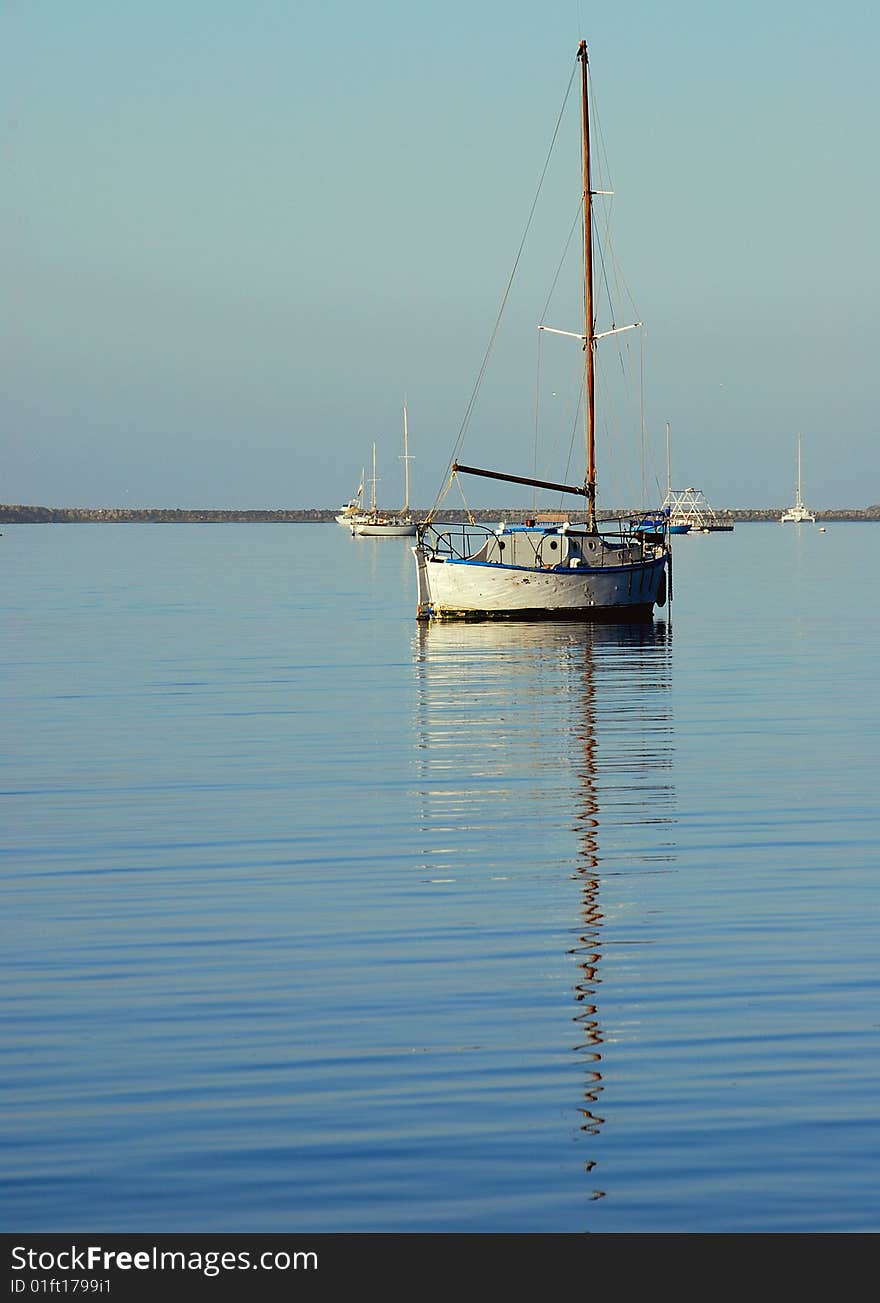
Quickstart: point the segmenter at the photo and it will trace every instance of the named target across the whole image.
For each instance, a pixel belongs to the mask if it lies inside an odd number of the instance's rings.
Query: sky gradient
[[[802,434],[804,499],[815,511],[880,503],[880,424],[873,382],[878,352],[878,97],[873,79],[880,46],[880,12],[874,6],[745,0],[737,6],[496,2],[418,6],[396,0],[309,7],[279,0],[155,0],[149,5],[93,0],[8,0],[0,12],[3,310],[0,501],[35,505],[241,508],[332,507],[350,496],[377,440],[380,502],[402,499],[402,400],[408,401],[413,504],[428,507],[442,484],[515,256],[580,39],[587,38],[602,132],[614,179],[615,249],[645,328],[640,359],[649,460],[665,491],[665,421],[671,422],[673,484],[700,487],[715,508],[784,507],[794,500],[797,433]],[[513,313],[521,344],[494,357],[481,392],[501,394],[475,413],[462,459],[529,474],[535,415],[535,334],[544,288],[537,274]],[[605,470],[600,446],[600,506],[630,506]],[[514,502],[511,489],[470,487],[471,506]],[[549,189],[567,228],[569,194]]]

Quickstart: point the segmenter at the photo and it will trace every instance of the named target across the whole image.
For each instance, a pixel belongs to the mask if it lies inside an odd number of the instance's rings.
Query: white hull
[[[352,533],[357,536],[364,537],[413,537],[416,533],[417,527],[415,523],[373,523],[355,522],[352,526]]]
[[[610,619],[647,618],[666,598],[666,552],[662,549],[643,560],[630,560],[623,564],[544,569],[438,556],[419,544],[412,549],[416,560],[418,584],[418,614],[420,619]]]
[[[335,517],[336,522],[341,526],[350,527],[353,521],[359,517],[364,515],[364,508],[361,502],[359,489],[359,495],[345,503],[338,514]]]

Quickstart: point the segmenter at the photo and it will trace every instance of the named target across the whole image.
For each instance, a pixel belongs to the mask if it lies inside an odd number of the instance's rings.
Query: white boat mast
[[[409,463],[411,459],[408,453],[408,433],[407,410],[406,400],[404,398],[403,408],[404,452],[401,460],[404,460],[405,478],[405,498],[403,511],[407,514],[410,510],[410,504]]]
[[[376,486],[377,482],[376,469],[376,442],[374,441],[372,447],[372,478],[371,483],[372,487],[371,502],[372,511],[375,513],[377,509],[377,501]]]

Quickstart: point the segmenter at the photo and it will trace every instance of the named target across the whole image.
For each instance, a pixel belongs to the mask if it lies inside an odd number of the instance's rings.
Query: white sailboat
[[[587,45],[581,40],[576,56],[581,66],[582,217],[584,318],[581,332],[557,330],[542,324],[539,329],[580,339],[583,351],[583,412],[586,440],[586,466],[583,484],[571,485],[451,463],[452,476],[467,474],[571,494],[586,500],[586,523],[576,523],[564,518],[540,522],[536,512],[516,524],[502,522],[496,529],[478,525],[472,516],[469,525],[445,524],[435,519],[436,507],[418,527],[414,550],[418,587],[417,618],[424,621],[450,619],[650,619],[667,598],[667,570],[672,562],[668,533],[659,517],[656,531],[640,529],[644,516],[599,527],[596,506],[594,356],[598,340],[635,326],[597,330],[593,290],[593,190],[591,186]]]
[[[780,518],[780,523],[815,523],[815,515],[804,506],[801,489],[801,437],[798,433],[797,440],[797,479],[795,504],[784,512]]]
[[[412,513],[409,500],[410,492],[409,463],[411,459],[408,450],[408,424],[406,403],[404,400],[403,411],[404,441],[404,451],[402,459],[404,463],[405,493],[403,509],[399,511],[384,511],[377,508],[376,444],[373,442],[373,467],[371,505],[369,510],[357,512],[350,522],[352,534],[358,536],[381,537],[403,537],[416,535],[417,522]]]

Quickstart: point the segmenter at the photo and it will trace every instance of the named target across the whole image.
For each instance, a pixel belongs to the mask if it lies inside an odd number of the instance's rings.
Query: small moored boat
[[[596,502],[595,411],[594,359],[599,340],[638,327],[641,323],[598,330],[593,291],[594,194],[591,182],[587,45],[581,40],[577,53],[580,70],[581,185],[583,323],[581,331],[558,330],[542,323],[537,329],[578,339],[582,349],[581,401],[585,433],[586,468],[583,483],[549,481],[451,462],[452,476],[471,475],[572,495],[585,501],[585,511],[571,512],[560,522],[540,522],[535,511],[518,523],[501,522],[496,528],[477,524],[472,515],[468,524],[441,523],[434,510],[418,527],[414,550],[418,587],[418,620],[454,619],[597,620],[651,619],[655,608],[664,604],[670,594],[666,576],[672,562],[665,516],[642,512],[635,520],[603,521],[600,528]],[[650,530],[640,525],[650,515]]]

